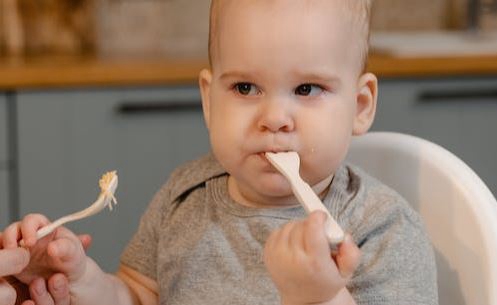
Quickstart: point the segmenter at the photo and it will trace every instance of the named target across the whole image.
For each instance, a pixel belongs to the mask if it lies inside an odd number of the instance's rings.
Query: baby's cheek
[[[308,153],[301,157],[301,174],[305,181],[311,184],[317,183],[328,177],[329,175],[334,173],[342,161],[342,153],[330,150],[315,150],[312,152]]]
[[[334,173],[335,169],[332,165],[327,162],[320,162],[320,160],[316,158],[305,163],[301,164],[301,168],[300,172],[303,179],[309,184],[313,185],[321,181],[326,178],[331,174]]]

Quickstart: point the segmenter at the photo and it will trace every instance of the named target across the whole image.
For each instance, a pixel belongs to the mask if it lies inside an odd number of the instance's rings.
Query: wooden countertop
[[[196,83],[199,71],[208,65],[207,60],[197,59],[148,58],[110,58],[90,56],[45,56],[28,58],[18,57],[0,57],[0,89],[4,91],[28,89],[113,86],[133,86],[187,84]],[[381,78],[437,77],[446,76],[497,75],[497,56],[461,57],[415,58],[394,57],[389,55],[373,54],[369,60],[369,70]]]

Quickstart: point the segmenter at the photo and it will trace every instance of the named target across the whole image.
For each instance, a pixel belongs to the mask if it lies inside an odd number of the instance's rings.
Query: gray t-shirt
[[[247,207],[234,202],[228,194],[227,185],[228,174],[210,155],[179,168],[171,176],[169,180],[158,192],[142,217],[139,228],[120,258],[122,263],[157,281],[161,305],[219,304],[280,304],[278,293],[266,270],[262,259],[264,244],[270,233],[291,220],[305,217],[306,213],[301,206],[268,209]],[[419,217],[397,193],[354,166],[344,164],[337,171],[324,202],[331,214],[346,232],[350,233],[362,252],[361,262],[347,287],[358,304],[427,305],[438,304],[435,261],[432,248]]]

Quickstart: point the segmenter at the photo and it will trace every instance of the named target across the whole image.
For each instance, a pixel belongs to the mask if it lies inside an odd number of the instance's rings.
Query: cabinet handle
[[[118,104],[116,111],[121,114],[131,115],[134,114],[142,114],[164,112],[179,112],[194,111],[201,110],[201,102],[197,100],[187,100],[183,101],[155,101],[145,102],[125,101]]]
[[[459,101],[478,100],[492,101],[497,102],[497,89],[491,88],[486,88],[484,89],[468,89],[446,90],[427,90],[419,94],[418,101],[423,102],[449,102],[453,101],[455,102]]]

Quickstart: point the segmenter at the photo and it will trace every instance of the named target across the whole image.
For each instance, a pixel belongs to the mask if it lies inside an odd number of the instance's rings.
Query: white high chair
[[[350,151],[347,159],[354,164],[359,166],[400,193],[422,217],[435,250],[438,276],[438,284],[440,305],[497,305],[497,203],[493,195],[479,177],[460,159],[445,149],[433,143],[413,136],[389,132],[371,132],[363,136],[353,139]]]

